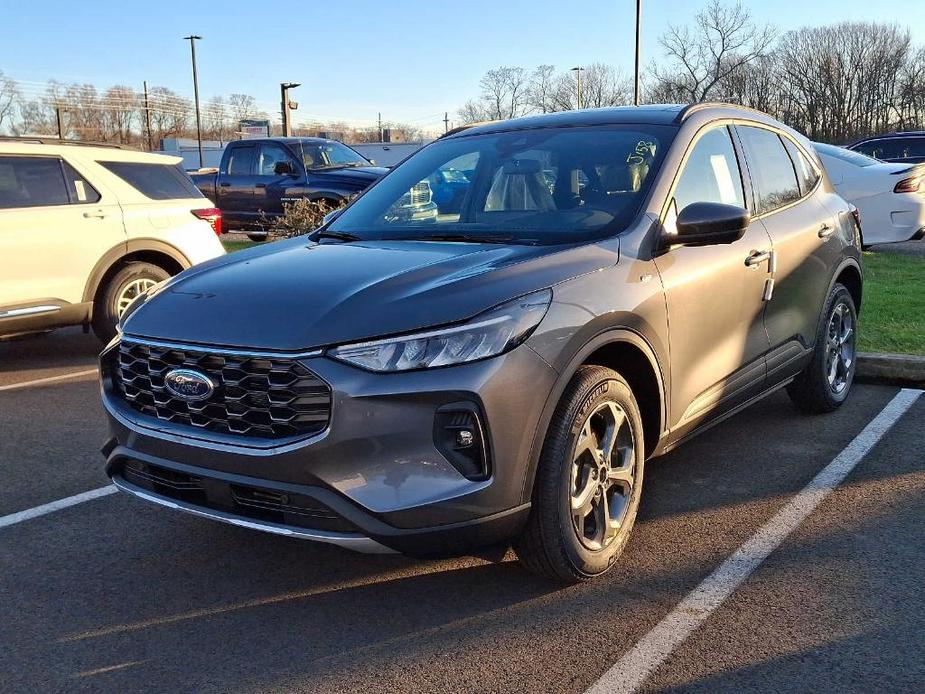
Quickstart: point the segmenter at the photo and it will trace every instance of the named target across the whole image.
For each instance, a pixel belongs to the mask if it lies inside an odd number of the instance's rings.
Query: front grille
[[[113,384],[117,391],[135,411],[165,421],[225,434],[276,439],[314,434],[324,430],[330,418],[331,392],[328,385],[298,361],[279,357],[215,354],[203,349],[164,347],[123,340],[114,355]],[[203,401],[191,402],[179,398],[165,388],[166,373],[180,367],[198,371],[210,377],[217,386],[211,396]]]

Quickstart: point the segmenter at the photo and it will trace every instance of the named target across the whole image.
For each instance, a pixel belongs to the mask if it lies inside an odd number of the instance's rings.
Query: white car
[[[85,325],[106,342],[114,335],[119,315],[137,295],[172,275],[225,252],[220,240],[221,214],[182,170],[179,157],[150,154],[118,148],[32,138],[0,138],[0,338],[68,325]]]
[[[925,166],[905,163],[887,163],[860,153],[833,145],[814,143],[832,183],[843,198],[857,207],[860,213],[863,246],[922,239],[925,234]]]

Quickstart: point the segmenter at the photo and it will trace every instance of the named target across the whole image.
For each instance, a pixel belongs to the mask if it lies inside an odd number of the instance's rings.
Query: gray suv
[[[458,554],[511,543],[526,567],[564,582],[582,581],[607,571],[624,548],[639,507],[644,463],[782,386],[805,412],[831,412],[846,399],[853,380],[862,277],[856,211],[835,193],[807,139],[763,114],[721,103],[576,111],[481,125],[442,138],[410,157],[316,232],[207,262],[155,287],[127,308],[117,337],[100,356],[103,390],[112,435],[103,448],[108,474],[119,488],[149,501],[237,525],[374,552],[396,551],[419,556]],[[396,213],[411,188],[441,171],[454,171],[459,202],[427,221]]]

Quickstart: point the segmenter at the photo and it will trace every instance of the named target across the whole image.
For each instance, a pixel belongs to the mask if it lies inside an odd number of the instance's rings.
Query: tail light
[[[220,235],[223,233],[222,226],[222,213],[220,209],[212,207],[214,208],[208,208],[191,210],[191,213],[196,217],[209,223],[216,235]]]
[[[894,188],[894,193],[913,193],[918,192],[920,188],[921,178],[920,176],[913,176],[899,181]]]

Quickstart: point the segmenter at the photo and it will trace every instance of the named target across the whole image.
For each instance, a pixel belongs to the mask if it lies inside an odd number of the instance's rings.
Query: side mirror
[[[707,245],[732,243],[742,238],[751,221],[751,215],[746,209],[733,205],[708,202],[697,202],[689,205],[682,209],[676,220],[677,237],[669,238],[669,243],[678,243],[688,245],[700,244]]]
[[[274,175],[293,175],[295,172],[290,162],[281,161],[275,163],[274,168]]]

